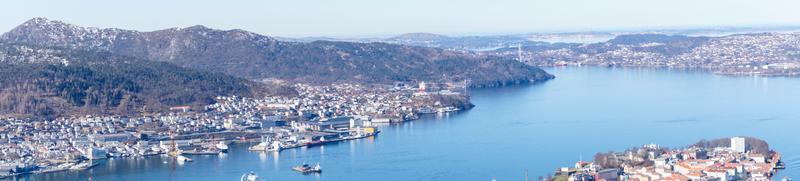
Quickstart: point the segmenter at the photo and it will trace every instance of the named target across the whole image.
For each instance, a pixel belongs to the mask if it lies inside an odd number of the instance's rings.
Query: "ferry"
[[[322,171],[321,167],[318,162],[314,167],[312,167],[307,164],[305,164],[291,168],[295,171],[300,172],[304,174],[313,173],[321,173]]]
[[[250,173],[244,174],[241,176],[240,180],[243,181],[257,181],[259,177],[255,173],[251,171]]]

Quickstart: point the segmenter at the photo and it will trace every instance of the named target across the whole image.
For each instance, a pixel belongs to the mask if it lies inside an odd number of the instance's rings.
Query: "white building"
[[[736,152],[740,153],[744,153],[746,150],[746,145],[745,138],[741,137],[735,137],[731,138],[731,149]]]

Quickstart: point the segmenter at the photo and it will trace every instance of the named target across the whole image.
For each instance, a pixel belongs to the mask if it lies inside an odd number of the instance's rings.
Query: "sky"
[[[800,26],[800,1],[796,0],[547,0],[328,0],[142,0],[120,1],[98,0],[10,0],[0,3],[0,32],[5,32],[33,17],[42,17],[87,27],[118,28],[145,31],[196,25],[203,25],[218,29],[241,29],[272,36],[293,37],[323,36],[334,37],[361,37],[393,35],[412,32],[424,32],[454,35],[468,35],[576,31],[598,31],[667,28],[745,27],[766,26]]]

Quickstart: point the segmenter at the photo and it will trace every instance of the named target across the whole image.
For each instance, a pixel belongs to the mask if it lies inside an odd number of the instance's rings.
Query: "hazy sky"
[[[243,29],[267,35],[292,37],[307,36],[333,36],[337,37],[389,35],[410,32],[427,32],[449,34],[490,34],[563,31],[596,31],[614,29],[660,28],[776,25],[800,25],[800,1],[796,0],[547,0],[340,0],[216,0],[133,0],[129,1],[99,0],[73,1],[63,0],[12,0],[0,2],[0,32],[4,32],[33,17],[45,17],[83,26],[100,27],[112,27],[147,31],[175,27],[182,27],[200,24],[219,29]]]

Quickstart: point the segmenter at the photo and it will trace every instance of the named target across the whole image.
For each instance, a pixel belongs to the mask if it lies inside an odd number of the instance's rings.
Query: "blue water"
[[[247,145],[233,145],[231,152],[224,156],[193,156],[194,162],[181,165],[174,164],[161,157],[110,160],[88,171],[26,176],[19,180],[105,180],[238,180],[242,173],[255,170],[264,180],[489,180],[495,177],[499,180],[522,180],[526,168],[533,179],[545,175],[562,166],[570,166],[580,159],[590,160],[595,152],[616,151],[651,143],[672,147],[690,145],[698,140],[741,135],[759,137],[768,141],[773,149],[782,152],[789,168],[778,174],[800,178],[800,142],[797,138],[800,115],[800,95],[800,78],[728,77],[701,72],[642,69],[617,69],[582,67],[546,69],[558,77],[548,82],[535,85],[472,90],[471,95],[476,108],[461,113],[429,118],[398,125],[384,126],[379,137],[311,148],[288,150],[275,154],[260,154],[246,151]],[[291,167],[304,162],[320,162],[324,169],[322,174],[302,175],[291,171]]]

